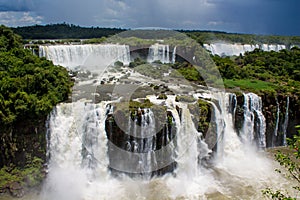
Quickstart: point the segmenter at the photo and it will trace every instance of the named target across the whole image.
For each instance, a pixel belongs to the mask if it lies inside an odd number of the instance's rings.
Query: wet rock
[[[14,197],[20,198],[24,196],[25,192],[23,187],[22,187],[20,183],[16,182],[12,182],[14,183],[10,184],[9,189],[10,194]]]

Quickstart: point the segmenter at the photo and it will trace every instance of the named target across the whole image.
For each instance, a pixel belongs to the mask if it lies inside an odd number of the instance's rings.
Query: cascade
[[[218,101],[216,103],[212,103],[214,110],[215,120],[217,123],[217,134],[218,132],[217,140],[216,142],[218,151],[217,152],[219,158],[223,158],[224,156],[232,154],[232,153],[237,151],[237,149],[242,149],[241,144],[242,146],[242,144],[235,130],[234,129],[234,117],[233,113],[235,113],[236,97],[234,94],[228,93],[219,92],[216,92],[212,93],[212,99],[214,99]]]
[[[276,44],[264,44],[260,45],[256,44],[255,45],[249,44],[227,43],[225,42],[215,42],[217,43],[205,44],[203,45],[205,49],[206,49],[212,53],[213,55],[226,56],[231,56],[235,55],[237,56],[241,54],[243,55],[245,52],[252,51],[257,48],[262,50],[265,51],[278,51],[288,48],[284,45]]]
[[[176,48],[178,47],[175,46],[172,53],[172,63],[175,63],[176,59]]]
[[[151,63],[155,61],[160,61],[163,63],[175,63],[176,55],[176,48],[175,46],[172,52],[169,51],[169,45],[158,44],[154,44],[149,47],[149,51],[147,60],[150,64]],[[170,56],[171,52],[172,54],[171,59]]]
[[[265,119],[262,113],[262,105],[260,97],[252,93],[244,94],[244,120],[242,129],[238,135],[234,127],[234,117],[237,110],[237,98],[235,94],[216,91],[206,91],[193,96],[211,103],[212,107],[211,127],[206,136],[196,130],[188,103],[176,102],[176,95],[167,95],[167,99],[159,101],[155,95],[146,96],[153,104],[166,106],[166,110],[172,118],[171,122],[172,126],[165,126],[158,133],[156,127],[158,126],[154,110],[150,108],[138,109],[133,114],[134,120],[130,114],[124,121],[128,125],[121,130],[115,131],[116,125],[114,121],[117,108],[113,106],[117,101],[103,101],[99,103],[90,103],[85,100],[80,100],[70,103],[62,103],[56,106],[49,118],[49,173],[42,194],[42,200],[63,199],[82,200],[117,199],[208,199],[212,196],[245,199],[245,193],[255,196],[254,198],[259,199],[261,195],[256,192],[265,188],[265,184],[274,185],[278,183],[273,172],[273,166],[255,150],[249,147],[255,140],[260,148],[265,148]],[[41,54],[52,60],[61,61],[67,65],[75,63],[75,56],[52,49],[48,47],[41,47]],[[176,59],[169,57],[164,53],[158,60],[172,62]],[[285,123],[285,131],[288,123],[288,116],[289,98],[287,100]],[[155,175],[151,173],[168,166],[172,167]],[[50,51],[54,55],[68,58],[47,57],[46,51]],[[112,52],[101,52],[105,54],[118,55],[112,47]],[[210,159],[205,167],[201,160]],[[215,145],[208,146],[210,138]],[[163,52],[169,51],[165,45]],[[75,67],[84,63],[76,63]],[[119,175],[114,177],[114,171]],[[130,176],[130,174],[137,174],[137,176]],[[177,165],[172,165],[175,161]],[[243,188],[240,193],[239,188]]]
[[[170,148],[165,152],[156,150],[155,137],[145,137],[153,131],[155,122],[153,113],[151,109],[139,109],[143,114],[141,118],[141,126],[137,126],[137,120],[129,120],[129,125],[127,130],[136,136],[148,138],[148,140],[137,141],[128,140],[124,142],[124,148],[128,151],[116,151],[116,147],[109,137],[114,137],[116,133],[110,133],[108,139],[105,127],[106,117],[115,111],[108,101],[97,104],[82,102],[64,103],[57,106],[52,113],[49,119],[50,145],[50,150],[49,176],[44,189],[45,200],[56,199],[97,199],[110,198],[137,199],[150,194],[141,193],[144,188],[137,188],[132,185],[141,185],[148,187],[144,181],[152,184],[158,181],[166,190],[171,192],[170,196],[177,195],[192,198],[194,193],[204,194],[209,190],[208,185],[219,191],[225,192],[220,187],[221,183],[208,171],[201,167],[201,160],[210,156],[211,152],[204,140],[200,140],[201,134],[195,128],[191,114],[186,104],[175,101],[175,96],[169,95],[165,103],[173,118],[172,122],[176,128],[176,136],[167,148]],[[233,112],[235,105],[235,95],[229,93],[213,92],[210,96],[216,124],[218,138],[216,142],[218,147],[215,170],[225,173],[229,172],[234,176],[246,176],[243,170],[245,166],[237,164],[242,160],[247,163],[246,169],[252,170],[260,174],[266,173],[267,164],[258,157],[250,154],[251,150],[244,150],[243,144],[234,129],[233,120]],[[161,164],[169,158],[167,162],[176,161],[177,167],[174,172],[177,176],[166,175],[161,179],[153,179],[146,173],[165,166]],[[111,177],[108,167],[142,173],[139,180],[130,180],[125,177],[118,179]],[[258,112],[260,107],[257,103],[257,97],[251,94],[245,94],[249,108],[249,112]],[[67,187],[78,188],[67,193],[65,191]],[[64,177],[64,181],[57,183],[59,177]],[[256,180],[251,175],[248,180]],[[180,107],[181,113],[175,108]],[[139,196],[133,197],[132,192]],[[166,136],[164,140],[172,139]],[[260,167],[256,169],[257,161]],[[183,186],[187,190],[180,190]],[[160,193],[156,191],[158,199]],[[253,165],[252,160],[256,160]],[[247,160],[252,158],[251,162]]]
[[[84,168],[97,167],[93,165],[99,164],[98,160],[101,160],[101,164],[106,168],[108,164],[106,153],[106,145],[107,141],[105,135],[104,123],[106,114],[105,109],[105,104],[101,103],[102,104],[95,105],[83,102],[78,102],[70,104],[60,104],[55,108],[50,116],[49,123],[50,141],[49,150],[48,148],[51,160],[50,164],[60,168],[77,167],[83,166]]]
[[[278,133],[279,120],[280,114],[280,109],[279,105],[280,107],[277,96],[276,99],[277,110],[276,115],[276,122],[275,126],[274,135],[276,137]]]
[[[229,108],[228,106],[229,111],[227,111],[231,113],[233,117],[232,116],[233,120],[233,124],[235,120],[235,119],[234,117],[236,113],[237,103],[237,99],[236,94],[229,93]]]
[[[192,120],[190,113],[187,107],[183,106],[182,108],[181,119],[180,127],[178,127],[179,131],[177,140],[178,144],[177,155],[176,160],[178,164],[178,170],[177,172],[178,176],[185,176],[186,179],[191,179],[196,176],[197,176],[198,168],[198,157],[197,138],[199,133],[197,131]]]
[[[283,49],[286,49],[286,46],[285,45],[275,44],[262,44],[260,47],[261,50],[266,51],[277,51],[277,52]]]
[[[257,95],[253,93],[246,93],[248,94],[244,94],[244,107],[243,105],[244,113],[244,121],[241,135],[243,139],[247,141],[252,142],[256,139],[259,148],[265,148],[266,146],[265,132],[266,130],[266,124],[264,115],[262,113],[262,103],[261,98]]]
[[[283,131],[283,145],[284,145],[288,144],[286,142],[286,136],[288,124],[289,114],[289,96],[287,96],[287,100],[285,112],[285,117],[282,129]]]
[[[215,138],[213,138],[213,140],[215,143],[215,147],[213,148],[217,148],[218,155],[222,156],[224,147],[223,144],[224,144],[222,138],[223,138],[226,124],[225,124],[223,116],[224,113],[223,112],[224,110],[220,107],[218,107],[216,103],[212,101],[209,101],[213,107],[213,123],[215,123],[216,124],[215,133],[214,132]],[[220,102],[219,100],[221,100],[219,95],[216,97],[215,95],[213,99],[218,100],[218,106]]]
[[[109,65],[114,64],[115,61],[120,61],[124,63],[122,64],[128,65],[130,61],[130,51],[128,45],[106,44],[96,44],[94,45],[90,44],[85,45],[59,45],[43,46],[39,46],[39,57],[46,57],[46,59],[53,61],[54,64],[59,65],[73,69],[73,68],[84,65],[96,65],[96,66],[100,65],[105,67]]]

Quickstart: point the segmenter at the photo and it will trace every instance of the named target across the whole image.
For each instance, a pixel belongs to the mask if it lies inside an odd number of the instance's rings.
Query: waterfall
[[[212,53],[213,55],[226,56],[232,56],[236,55],[237,56],[241,54],[243,55],[246,52],[252,51],[257,48],[262,50],[265,51],[278,51],[288,48],[284,45],[276,44],[264,44],[260,45],[256,44],[255,45],[249,44],[229,43],[223,42],[215,42],[217,43],[205,44],[203,45],[205,49],[206,49]]]
[[[100,164],[103,171],[102,173],[105,173],[108,163],[106,152],[106,143],[107,143],[104,125],[106,116],[105,107],[106,105],[102,103],[101,104],[95,105],[83,102],[78,102],[70,104],[59,104],[50,115],[49,123],[50,141],[49,151],[51,160],[50,165],[54,165],[56,167],[66,168],[71,167],[79,167],[90,168]]]
[[[276,99],[277,110],[276,115],[276,121],[274,133],[274,136],[277,137],[278,133],[279,120],[280,116],[280,107],[277,96]]]
[[[216,125],[215,131],[213,131],[214,136],[212,136],[214,141],[213,142],[215,146],[214,148],[217,148],[218,155],[221,156],[222,156],[224,148],[223,144],[223,138],[226,125],[224,121],[224,115],[225,110],[223,110],[220,106],[221,110],[217,105],[217,104],[211,101],[209,101],[213,107],[213,123],[217,124]],[[218,95],[217,98],[215,95],[214,99],[217,100],[218,100],[218,106],[220,102],[222,102],[221,96]],[[209,139],[208,137],[207,139]]]
[[[230,113],[232,114],[233,122],[234,124],[236,111],[237,105],[237,99],[236,94],[231,94],[230,92],[229,97],[229,106],[228,108]]]
[[[191,118],[190,112],[189,111],[187,107],[182,107],[181,122],[179,129],[180,130],[178,136],[178,149],[177,156],[176,160],[178,164],[178,172],[177,172],[179,176],[183,176],[184,175],[186,179],[191,179],[196,176],[197,176],[198,168],[198,160],[197,139],[198,133]]]
[[[70,68],[72,69],[76,67],[85,65],[106,66],[113,64],[117,61],[123,62],[123,64],[128,65],[130,61],[130,53],[129,46],[125,45],[109,44],[97,44],[93,45],[89,44],[87,45],[61,45],[43,46],[39,46],[39,57],[46,57],[46,59],[53,61],[54,65],[59,65]]]
[[[261,49],[264,51],[277,51],[277,52],[283,49],[286,49],[286,46],[285,45],[275,44],[263,44],[260,46],[260,50]]]
[[[176,57],[176,48],[175,46],[172,52],[169,51],[169,45],[158,44],[154,44],[149,47],[149,51],[147,60],[150,64],[151,63],[155,61],[160,61],[163,63],[175,63]],[[170,53],[172,53],[171,59],[170,57]]]
[[[262,103],[261,98],[257,95],[253,93],[246,93],[248,94],[244,94],[244,107],[243,105],[244,113],[244,121],[241,135],[244,140],[249,142],[253,142],[256,137],[259,148],[265,148],[266,146],[266,140],[265,136],[266,126],[265,118],[262,112]]]
[[[287,100],[285,113],[285,117],[282,129],[283,131],[283,145],[284,145],[288,144],[286,142],[286,134],[288,125],[289,115],[289,96],[287,96]]]
[[[257,153],[255,148],[250,148],[250,143],[257,141],[259,148],[265,148],[265,119],[262,113],[262,105],[260,97],[252,93],[244,94],[244,119],[242,131],[238,135],[234,127],[234,116],[239,113],[237,98],[235,94],[212,90],[195,93],[194,98],[210,102],[212,109],[210,125],[206,134],[197,131],[198,122],[194,124],[193,109],[197,108],[197,101],[190,103],[176,101],[176,95],[167,95],[167,99],[159,99],[154,95],[148,95],[147,99],[156,106],[164,106],[163,112],[167,113],[167,119],[161,118],[157,119],[157,114],[154,108],[139,108],[124,117],[125,128],[118,126],[117,117],[118,107],[114,105],[123,101],[102,101],[98,103],[93,103],[82,100],[70,103],[60,103],[51,113],[48,120],[49,148],[49,172],[40,199],[47,200],[57,199],[76,200],[121,199],[189,199],[232,198],[245,199],[249,193],[250,198],[259,199],[261,195],[256,192],[266,188],[264,184],[275,185],[279,182],[283,184],[281,177],[277,182],[270,162]],[[82,61],[85,56],[81,56],[80,52],[87,47],[77,47],[82,50],[70,50],[73,46],[57,46],[40,47],[41,54],[58,63],[64,63],[68,67],[86,64],[75,57],[80,54]],[[162,61],[175,62],[176,46],[172,53],[172,59],[168,47],[153,47],[152,62],[158,58]],[[107,55],[113,55],[115,62],[119,56],[116,49],[107,46],[102,48],[108,50],[102,52],[99,58],[103,58]],[[287,99],[286,114],[284,126],[286,131],[288,120],[289,99]],[[160,121],[166,125],[165,121],[172,122],[168,126],[164,125],[158,129]],[[96,54],[97,48],[93,47],[91,54]],[[116,45],[121,49],[125,49],[127,53],[126,46]],[[153,53],[160,48],[161,48],[160,55]]]

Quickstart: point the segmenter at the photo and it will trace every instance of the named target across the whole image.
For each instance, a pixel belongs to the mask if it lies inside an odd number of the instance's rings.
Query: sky
[[[13,27],[39,24],[60,23],[64,22],[82,26],[130,28],[144,28],[155,27],[171,29],[212,30],[222,31],[234,33],[245,33],[275,35],[296,35],[300,36],[300,0],[0,0],[0,24]]]

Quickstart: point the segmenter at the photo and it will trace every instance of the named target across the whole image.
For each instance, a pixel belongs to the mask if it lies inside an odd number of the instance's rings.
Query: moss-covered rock
[[[196,102],[196,99],[192,96],[182,95],[178,95],[175,97],[175,101],[178,102],[184,102],[189,103]]]
[[[8,192],[13,196],[18,198],[23,196],[26,192],[27,191],[34,187],[36,187],[41,184],[41,183],[45,177],[45,173],[43,165],[44,161],[39,158],[35,157],[30,160],[28,160],[26,165],[22,168],[13,165],[7,166],[2,167],[0,171],[0,193],[3,193]]]

